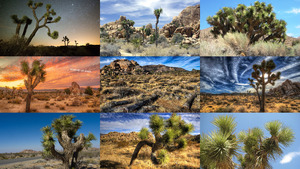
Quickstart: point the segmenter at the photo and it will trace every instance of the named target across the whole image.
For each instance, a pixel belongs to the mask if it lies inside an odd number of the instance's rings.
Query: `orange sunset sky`
[[[100,61],[99,57],[0,57],[0,87],[4,87],[7,86],[11,88],[14,87],[21,87],[25,90],[24,81],[25,76],[21,74],[20,67],[20,63],[24,60],[29,62],[30,67],[33,60],[41,60],[41,62],[45,64],[47,73],[45,82],[43,83],[41,82],[35,89],[39,90],[44,89],[64,89],[70,87],[72,82],[77,82],[80,87],[85,87],[90,86],[94,88],[100,88],[100,73],[99,75],[100,67]]]

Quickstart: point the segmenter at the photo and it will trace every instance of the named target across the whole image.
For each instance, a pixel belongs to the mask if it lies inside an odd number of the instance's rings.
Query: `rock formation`
[[[131,61],[126,59],[117,59],[110,63],[110,65],[106,65],[101,69],[100,70],[101,75],[109,75],[128,74],[139,74],[158,73],[164,72],[179,71],[186,71],[185,69],[181,68],[174,67],[170,67],[163,65],[152,65],[140,66],[136,61],[132,60]]]
[[[300,82],[292,82],[291,80],[287,80],[284,82],[279,86],[275,88],[269,90],[268,95],[277,96],[300,96]]]
[[[80,95],[81,93],[80,87],[76,82],[72,82],[71,87],[70,86],[71,95]]]
[[[194,6],[190,6],[184,9],[179,15],[174,17],[171,23],[165,25],[160,31],[161,34],[165,34],[163,35],[168,38],[173,36],[175,33],[179,33],[186,37],[190,38],[197,39],[200,37],[200,4]]]

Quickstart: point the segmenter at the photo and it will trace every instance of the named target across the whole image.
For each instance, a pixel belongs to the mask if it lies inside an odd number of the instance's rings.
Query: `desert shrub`
[[[289,108],[285,106],[280,106],[279,110],[277,111],[282,112],[291,112],[290,108]]]
[[[50,109],[50,107],[49,103],[46,103],[45,106],[46,109]]]
[[[246,111],[245,107],[241,107],[238,111],[239,112],[246,112]]]
[[[156,39],[157,39],[156,34],[152,34],[150,37],[150,44],[151,44],[155,43]],[[158,34],[158,36],[159,36],[159,35]]]
[[[117,143],[117,147],[120,148],[127,147],[129,144],[130,143],[125,141],[121,141]]]
[[[60,105],[59,108],[61,110],[65,110],[65,107],[62,105]]]
[[[231,47],[237,54],[245,53],[243,54],[245,55],[248,49],[249,40],[246,34],[240,33],[227,33],[223,39],[220,35],[219,38],[219,40]]]
[[[172,43],[177,44],[181,43],[184,38],[180,33],[175,33],[172,38]]]
[[[21,104],[22,100],[18,98],[16,98],[11,100],[10,99],[9,103],[16,104]]]
[[[187,145],[187,141],[183,138],[182,138],[178,140],[178,148],[185,148]]]
[[[34,99],[35,98],[42,101],[49,101],[50,99],[51,98],[47,95],[43,94],[36,94],[38,95],[34,95]]]
[[[235,56],[237,55],[235,51],[227,45],[222,42],[218,41],[219,40],[215,40],[213,41],[209,41],[211,42],[205,41],[201,41],[200,44],[200,56]]]
[[[162,149],[158,152],[157,159],[160,164],[164,164],[168,163],[169,159],[169,158],[167,150],[163,149]]]
[[[192,78],[187,81],[189,82],[200,82],[200,78]]]
[[[64,89],[64,92],[69,95],[71,94],[71,92],[69,88],[65,88],[67,89]]]
[[[85,92],[84,93],[89,95],[93,95],[93,91],[91,87],[89,85],[85,90]]]
[[[108,38],[109,36],[109,35],[105,29],[100,29],[100,38]]]
[[[298,44],[300,44],[300,40],[295,40],[292,42],[292,46],[294,46]]]
[[[139,34],[133,34],[132,36],[131,34],[130,41],[134,46],[136,48],[140,48],[140,47],[142,44],[143,39],[141,35]]]
[[[300,43],[298,44],[297,44],[294,46],[293,47],[295,56],[300,56]]]
[[[215,112],[233,112],[234,110],[234,108],[229,106],[228,107],[224,107],[226,108],[222,107],[218,108]]]
[[[100,52],[100,56],[119,56],[121,55],[119,51],[120,48],[121,47],[115,44],[113,44],[107,43],[109,44],[103,44],[102,42]]]
[[[15,56],[24,54],[25,56],[25,53],[28,48],[28,47],[25,42],[26,42],[26,39],[18,37],[19,36],[14,36],[14,37],[7,41],[4,41],[0,40],[0,51],[3,56]]]
[[[121,80],[118,80],[120,81],[110,83],[110,86],[116,87],[121,86],[127,86],[127,83],[125,81]]]
[[[140,94],[140,91],[139,90],[123,87],[118,87],[118,88],[114,90],[114,94],[117,95],[121,96],[119,97],[124,97],[134,95]]]
[[[168,42],[168,41],[165,36],[159,36],[157,40],[157,41],[159,44]]]
[[[146,36],[152,35],[151,34],[151,29],[150,28],[146,28],[145,30]]]
[[[71,106],[78,106],[82,105],[82,102],[77,98],[76,98],[72,101]]]
[[[286,54],[286,50],[285,45],[281,43],[277,43],[269,42],[260,41],[251,46],[250,47],[249,51],[250,55],[255,56],[285,56]]]
[[[148,139],[148,137],[149,133],[150,133],[148,129],[144,127],[145,128],[142,128],[138,135],[140,139],[144,140],[147,139]]]

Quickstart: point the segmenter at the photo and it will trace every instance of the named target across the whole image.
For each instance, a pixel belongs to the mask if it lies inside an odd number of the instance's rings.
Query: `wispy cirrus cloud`
[[[295,157],[300,156],[300,152],[292,152],[287,154],[282,158],[283,159],[279,162],[282,164],[290,163]]]

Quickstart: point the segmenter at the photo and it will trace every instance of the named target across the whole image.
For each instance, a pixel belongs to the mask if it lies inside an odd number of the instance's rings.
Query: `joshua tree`
[[[283,127],[281,122],[277,121],[273,121],[265,124],[265,129],[270,132],[271,137],[265,137],[263,131],[258,128],[249,129],[249,132],[243,131],[238,134],[240,139],[244,145],[243,150],[247,153],[244,155],[240,155],[238,158],[241,164],[241,167],[245,169],[253,169],[251,168],[261,169],[272,168],[270,164],[270,160],[275,160],[276,157],[282,155],[283,151],[282,150],[283,148],[288,146],[293,142],[294,138],[294,134],[291,129],[287,127]]]
[[[75,45],[77,48],[78,43],[75,39]]]
[[[40,63],[40,61],[36,60],[34,60],[30,69],[29,64],[27,61],[22,61],[21,64],[21,73],[27,77],[24,81],[25,86],[28,92],[26,99],[26,108],[25,112],[30,112],[31,96],[32,98],[34,88],[41,82],[44,82],[45,80],[46,73],[45,69],[45,65]]]
[[[30,9],[31,7],[33,14],[34,18],[36,22],[35,28],[29,37],[26,42],[26,45],[29,45],[35,35],[39,29],[43,28],[47,28],[48,30],[48,36],[49,36],[54,39],[57,39],[59,35],[60,34],[56,31],[53,31],[51,34],[50,28],[46,25],[48,24],[60,22],[61,18],[59,15],[57,18],[53,19],[53,17],[51,17],[56,15],[56,11],[55,13],[54,9],[51,9],[51,5],[49,4],[46,5],[46,13],[44,13],[39,19],[36,14],[36,9],[43,6],[43,3],[41,2],[33,3],[33,1],[31,0],[29,0],[27,4]],[[41,26],[40,23],[40,22],[42,22]]]
[[[143,128],[142,129],[139,135],[141,139],[144,139],[138,143],[133,153],[130,163],[130,165],[132,165],[138,154],[141,148],[145,145],[150,146],[152,149],[151,155],[151,159],[154,164],[160,164],[167,161],[166,160],[167,156],[165,148],[168,150],[168,149],[173,148],[182,148],[186,146],[186,140],[180,137],[192,132],[194,128],[193,124],[188,124],[178,116],[176,114],[172,114],[172,115],[169,119],[165,120],[161,117],[157,115],[151,115],[150,118],[150,125],[149,127],[154,135],[155,139],[155,142],[151,141],[147,139],[149,133],[147,129]],[[157,158],[156,155],[156,151],[159,151],[157,150],[161,150],[158,156],[163,158]],[[175,146],[175,144],[176,143],[179,145]]]
[[[43,156],[47,157],[50,156],[62,161],[65,169],[77,168],[77,160],[79,152],[83,150],[83,148],[87,148],[92,146],[91,141],[96,140],[95,136],[91,133],[86,137],[81,133],[79,136],[75,133],[82,127],[82,122],[78,120],[74,121],[75,116],[71,115],[62,115],[59,119],[55,119],[50,126],[43,127],[42,130],[43,133],[42,144],[44,148],[43,152]],[[56,137],[59,143],[63,147],[63,152],[60,152],[55,149],[55,137]],[[55,132],[55,136],[54,135]]]
[[[67,46],[68,46],[68,45],[70,41],[68,37],[66,36],[64,36],[62,42],[64,42],[64,45]]]
[[[28,25],[29,25],[32,23],[32,19],[31,19],[26,16],[24,17],[23,17],[25,21],[25,26],[22,34],[22,38],[26,38],[25,37],[27,31]]]
[[[160,14],[164,11],[163,10],[161,7],[160,9],[156,9],[154,10],[154,14],[156,17],[156,25],[155,30],[156,28],[155,32],[156,30],[156,48],[158,43],[157,41],[158,37],[158,26]]]
[[[16,35],[19,36],[19,32],[20,32],[21,25],[25,23],[26,18],[29,18],[27,16],[23,16],[23,18],[19,19],[17,15],[12,15],[11,17],[14,23],[17,24],[16,31]]]
[[[202,135],[200,142],[200,147],[201,151],[200,153],[201,167],[203,168],[230,169],[234,169],[235,165],[232,159],[233,157],[238,155],[237,151],[238,151],[239,147],[238,145],[238,141],[234,132],[237,124],[232,116],[220,116],[216,118],[212,122],[218,129],[217,131],[213,131],[210,135]]]
[[[128,43],[129,41],[130,34],[134,33],[133,32],[132,28],[131,30],[131,25],[132,27],[135,23],[134,21],[127,19],[123,20],[121,23],[122,27],[125,31],[125,36]]]
[[[272,59],[268,61],[263,60],[261,64],[262,65],[253,65],[254,72],[252,72],[252,77],[253,79],[248,78],[248,79],[250,82],[250,84],[256,91],[260,105],[260,112],[265,112],[265,92],[267,84],[275,85],[275,81],[281,78],[280,77],[281,72],[277,72],[276,74],[272,73],[271,71],[276,68],[276,66]],[[261,96],[259,93],[259,89],[261,89]],[[254,82],[254,80],[255,78],[256,82]],[[266,74],[266,78],[265,76]]]
[[[216,38],[219,34],[223,36],[229,32],[236,32],[245,33],[249,39],[251,44],[252,44],[261,39],[265,41],[269,41],[271,40],[275,41],[284,42],[286,37],[286,23],[284,20],[280,20],[276,19],[276,15],[273,11],[273,8],[271,4],[267,5],[263,2],[256,1],[253,6],[247,6],[240,4],[235,8],[225,7],[219,10],[213,17],[209,16],[207,19],[208,23],[214,27],[211,31]]]
[[[142,30],[143,41],[142,41],[144,44],[145,32],[145,25],[143,25],[140,29],[141,32]]]

